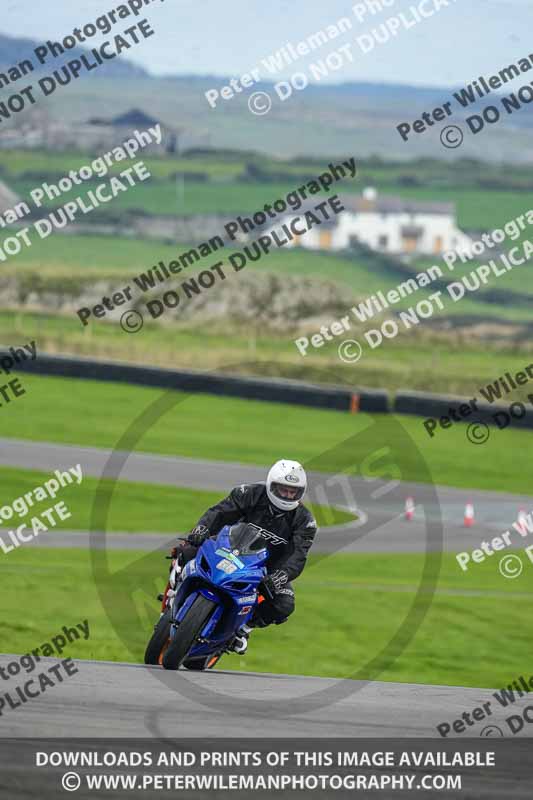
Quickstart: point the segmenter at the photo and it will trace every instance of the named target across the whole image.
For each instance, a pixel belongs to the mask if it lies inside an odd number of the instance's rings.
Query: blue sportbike
[[[257,603],[262,601],[265,590],[261,583],[266,574],[267,549],[266,542],[273,534],[250,523],[239,523],[222,528],[217,537],[206,540],[193,560],[188,562],[174,582],[175,590],[168,587],[163,599],[162,613],[145,652],[145,664],[161,664],[165,669],[176,670],[181,666],[196,670],[211,669],[227,650],[240,627],[250,619]]]

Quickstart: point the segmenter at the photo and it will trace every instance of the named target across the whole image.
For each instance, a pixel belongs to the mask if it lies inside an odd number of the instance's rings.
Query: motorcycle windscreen
[[[257,555],[260,551],[265,549],[266,544],[262,534],[262,529],[250,523],[239,523],[230,527],[229,539],[232,549],[238,550],[241,555]]]

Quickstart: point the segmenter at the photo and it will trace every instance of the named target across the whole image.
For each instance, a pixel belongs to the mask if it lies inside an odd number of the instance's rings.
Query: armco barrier
[[[438,419],[442,416],[450,416],[449,412],[451,408],[458,411],[461,405],[468,404],[469,400],[464,398],[446,397],[426,393],[414,392],[397,392],[394,402],[393,407],[395,413],[409,414],[423,417]],[[462,423],[483,422],[490,425],[498,426],[497,420],[493,417],[498,413],[509,412],[509,407],[513,401],[509,400],[507,404],[499,404],[477,403],[477,410],[461,419]],[[523,417],[519,418],[512,416],[509,427],[516,428],[533,428],[533,406],[527,408]]]
[[[39,354],[36,360],[23,362],[14,366],[13,371],[64,377],[127,383],[169,389],[292,404],[351,412],[366,411],[385,413],[389,411],[389,398],[386,391],[354,391],[342,387],[313,385],[291,380],[246,378],[223,374],[173,370],[102,361],[80,357],[54,356]],[[8,354],[0,349],[0,356]]]

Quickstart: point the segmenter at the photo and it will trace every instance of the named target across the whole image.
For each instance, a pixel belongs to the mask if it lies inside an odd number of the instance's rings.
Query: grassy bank
[[[222,493],[137,482],[119,481],[116,486],[110,508],[107,530],[125,532],[162,532],[181,533],[189,531],[197,522],[206,509],[221,499]],[[29,510],[28,515],[18,521],[18,514],[9,522],[3,522],[4,530],[27,522],[34,516],[49,508],[57,502],[63,501],[72,515],[69,519],[57,522],[57,529],[72,530],[89,530],[91,514],[99,481],[94,478],[84,476],[81,484],[74,483],[61,488],[55,500],[47,499],[38,503]],[[43,484],[52,477],[52,470],[48,473],[36,471],[0,467],[0,478],[4,502],[11,502]],[[352,521],[353,515],[337,509],[328,509],[327,518],[335,524]],[[319,506],[309,505],[318,519],[324,518],[324,510]],[[111,486],[111,481],[103,480],[102,487]],[[75,464],[62,464],[64,471]]]
[[[382,414],[375,417],[265,402],[176,393],[176,405],[147,430],[140,439],[137,449],[149,452],[252,464],[269,465],[285,453],[319,471],[359,470],[365,454],[358,451],[358,441],[369,441],[364,435],[370,433],[374,452],[385,445],[399,467],[402,480],[426,481],[430,475],[436,484],[529,494],[531,487],[529,452],[532,432],[515,430],[493,431],[491,438],[482,448],[469,443],[465,435],[467,426],[458,424],[429,439],[421,418]],[[162,396],[162,390],[104,382],[23,376],[26,395],[2,409],[0,416],[0,435],[22,437],[31,440],[114,448],[130,424],[154,401]],[[365,469],[372,474],[371,465]]]
[[[191,245],[110,236],[64,235],[57,232],[7,260],[3,267],[3,275],[15,274],[31,291],[42,292],[48,290],[60,294],[89,281],[110,280],[120,289],[129,284],[134,288],[134,298],[140,294],[133,283],[133,278],[162,261],[168,263],[191,249]],[[275,249],[259,261],[247,263],[246,272],[270,273],[281,276],[303,277],[338,284],[347,295],[342,313],[348,313],[352,304],[380,290],[385,293],[397,287],[408,278],[402,265],[393,261],[388,262],[376,255],[360,251],[342,254],[312,251],[297,247],[291,250]],[[525,303],[516,303],[513,296],[497,302],[488,293],[493,290],[509,290],[533,295],[533,273],[525,264],[496,279],[492,277],[488,284],[474,293],[467,293],[459,304],[444,295],[444,311],[436,310],[434,318],[473,315],[487,318],[529,321],[529,311]],[[196,271],[210,267],[220,259],[225,262],[226,284],[238,283],[241,273],[235,274],[229,266],[228,257],[237,249],[225,248],[215,252],[181,274],[184,280]],[[412,268],[415,272],[422,272],[435,264],[441,267],[444,281],[457,281],[463,275],[468,275],[478,263],[458,264],[453,273],[448,270],[441,258],[421,257]],[[406,309],[431,295],[436,288],[431,285],[406,296],[393,306],[393,310]],[[0,234],[0,244],[5,236]]]
[[[386,661],[372,674],[365,665],[380,653],[405,619],[413,602],[423,565],[423,556],[410,554],[389,556],[357,555],[332,556],[312,561],[296,585],[297,611],[287,624],[254,632],[246,657],[224,657],[221,668],[339,677],[349,677],[479,687],[501,687],[530,667],[529,622],[533,609],[529,569],[515,582],[505,581],[489,559],[467,577],[460,573],[453,555],[446,555],[430,609],[417,631],[413,625],[414,639],[391,665]],[[166,563],[156,554],[109,552],[111,576],[95,578],[87,551],[78,551],[21,549],[0,560],[5,609],[0,626],[3,652],[24,653],[52,638],[63,626],[89,619],[90,640],[75,642],[67,652],[72,657],[140,662],[159,607],[153,596],[163,586]],[[20,615],[21,596],[30,597],[39,614]],[[513,626],[508,625],[509,607],[513,608]],[[118,625],[116,631],[110,622],[110,612]]]
[[[375,351],[366,346],[364,355],[356,365],[343,364],[338,357],[338,348],[343,339],[353,337],[364,341],[360,333],[346,333],[316,350],[309,345],[305,358],[301,356],[294,342],[298,335],[270,332],[249,325],[219,324],[179,324],[171,329],[147,322],[139,334],[129,336],[116,325],[100,321],[84,329],[73,316],[24,312],[0,311],[0,342],[18,345],[35,339],[38,352],[71,354],[179,369],[199,369],[239,372],[243,374],[280,376],[320,383],[333,383],[354,387],[384,388],[391,392],[407,389],[468,397],[479,396],[479,389],[506,372],[518,372],[533,361],[533,354],[528,343],[513,347],[500,345],[497,349],[491,349],[464,336],[415,338],[412,333],[402,333],[394,340],[386,340]],[[530,390],[526,384],[512,396],[526,399]]]

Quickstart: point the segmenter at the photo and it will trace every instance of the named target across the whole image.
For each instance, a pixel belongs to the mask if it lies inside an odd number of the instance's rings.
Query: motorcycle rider
[[[207,510],[187,538],[174,548],[171,555],[182,566],[194,557],[205,540],[211,536],[216,536],[223,526],[243,522],[251,523],[275,535],[265,542],[269,554],[267,562],[267,575],[263,582],[271,596],[256,606],[251,620],[240,629],[230,646],[232,651],[242,655],[246,652],[249,634],[254,627],[264,627],[285,622],[295,609],[295,597],[291,582],[303,571],[307,557],[317,531],[316,523],[311,513],[301,502],[307,489],[307,479],[305,471],[299,462],[284,459],[276,462],[270,469],[265,483],[243,484],[233,489],[228,496]]]

